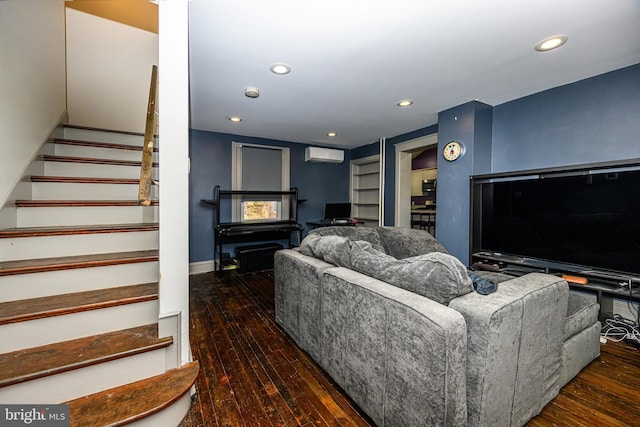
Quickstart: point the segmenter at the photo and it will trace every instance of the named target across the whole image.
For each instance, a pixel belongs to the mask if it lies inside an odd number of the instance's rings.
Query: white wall
[[[65,114],[65,25],[63,0],[0,0],[0,183],[0,208],[6,203],[13,188],[21,179],[24,172],[39,149]]]
[[[188,55],[188,0],[164,0],[159,3],[160,55],[159,76],[160,120],[160,141],[167,139],[171,143],[162,145],[160,175],[160,233],[160,316],[181,312],[181,359],[183,364],[191,360],[189,340],[189,146],[189,88]]]
[[[69,123],[77,125],[127,131],[144,132],[150,80],[152,65],[158,64],[158,35],[153,33],[68,8],[66,12],[67,26],[67,88]]]

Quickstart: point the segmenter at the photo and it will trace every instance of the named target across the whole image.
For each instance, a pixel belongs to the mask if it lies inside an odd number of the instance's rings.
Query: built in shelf
[[[366,221],[370,223],[379,223],[380,185],[380,155],[374,155],[364,158],[352,160],[351,165],[351,189],[352,215],[355,219]]]

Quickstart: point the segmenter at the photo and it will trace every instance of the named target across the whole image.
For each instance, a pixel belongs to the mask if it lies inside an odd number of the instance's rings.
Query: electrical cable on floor
[[[636,321],[627,319],[615,313],[612,318],[606,319],[601,331],[601,337],[605,338],[612,341],[617,342],[625,340],[631,340],[640,345],[640,329]]]

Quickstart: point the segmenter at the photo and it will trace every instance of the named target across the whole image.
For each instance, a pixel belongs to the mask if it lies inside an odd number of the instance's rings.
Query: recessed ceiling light
[[[559,47],[566,43],[568,36],[564,35],[555,35],[550,37],[549,37],[542,40],[535,45],[535,50],[540,51],[548,51]]]
[[[227,117],[228,120],[235,123],[243,121],[242,120],[242,118],[237,116],[231,116]]]
[[[327,136],[332,137],[338,136],[337,135],[337,133],[335,132],[329,132],[328,131]]]
[[[284,63],[275,63],[270,66],[270,69],[274,74],[283,75],[290,73],[291,69],[292,68],[288,65]]]
[[[402,100],[397,103],[397,105],[401,107],[405,107],[409,106],[413,104],[413,100],[408,100]]]

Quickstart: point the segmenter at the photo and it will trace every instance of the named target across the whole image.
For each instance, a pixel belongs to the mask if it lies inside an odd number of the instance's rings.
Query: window
[[[271,220],[281,219],[281,202],[277,201],[271,201],[261,200],[252,201],[244,200],[242,203],[242,211],[241,215],[242,221]]]
[[[232,189],[244,191],[284,191],[289,190],[289,148],[243,144],[233,142],[233,180]],[[288,199],[277,195],[245,195],[235,199],[232,210],[233,220],[239,222],[284,220],[289,218],[282,216],[289,212]]]

